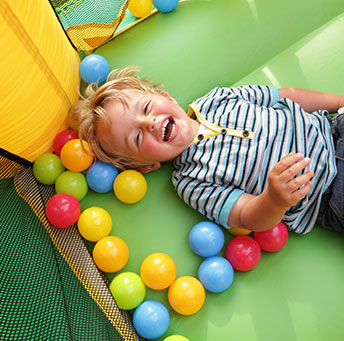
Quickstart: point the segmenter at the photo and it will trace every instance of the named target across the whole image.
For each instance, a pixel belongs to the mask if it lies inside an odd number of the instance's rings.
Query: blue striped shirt
[[[285,98],[280,100],[277,88],[266,86],[244,86],[236,88],[215,88],[203,97],[196,100],[194,105],[202,118],[221,129],[223,127],[239,131],[242,137],[222,132],[194,143],[176,158],[173,176],[173,183],[180,197],[189,205],[210,219],[226,227],[228,217],[236,201],[244,192],[255,195],[261,194],[268,184],[268,174],[277,162],[291,152],[300,152],[311,159],[311,163],[303,172],[313,169],[315,174],[312,180],[313,185],[310,193],[285,213],[284,220],[289,227],[299,233],[307,233],[312,229],[316,221],[322,195],[331,183],[336,173],[333,141],[328,121],[326,117],[327,111],[305,112],[297,103]]]

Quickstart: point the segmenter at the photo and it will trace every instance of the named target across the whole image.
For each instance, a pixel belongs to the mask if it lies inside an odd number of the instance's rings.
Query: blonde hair
[[[105,151],[101,146],[99,138],[97,135],[97,128],[101,120],[105,122],[109,127],[109,122],[104,108],[107,102],[115,99],[121,101],[126,106],[128,105],[127,97],[123,90],[137,90],[144,93],[161,94],[159,95],[168,96],[168,93],[161,89],[159,84],[153,84],[147,79],[138,77],[136,73],[140,70],[136,67],[125,67],[127,68],[113,70],[108,76],[106,82],[100,86],[96,83],[89,84],[85,90],[85,97],[80,95],[81,99],[73,106],[71,113],[72,118],[79,122],[79,138],[88,142],[96,159],[116,166],[120,171],[129,168],[134,169],[141,168],[144,164],[129,158],[114,151],[110,153]]]

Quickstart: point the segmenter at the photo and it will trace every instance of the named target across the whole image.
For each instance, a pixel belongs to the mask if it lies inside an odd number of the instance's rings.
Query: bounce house
[[[176,278],[187,276],[198,277],[198,269],[205,258],[194,253],[189,243],[189,234],[194,225],[207,220],[181,201],[171,183],[172,163],[167,162],[158,170],[144,175],[148,185],[147,193],[142,200],[134,204],[122,203],[112,192],[98,193],[90,189],[80,203],[82,212],[91,207],[101,207],[109,213],[113,222],[111,234],[125,241],[129,251],[129,258],[125,266],[117,272],[102,272],[94,262],[92,256],[95,243],[83,239],[76,224],[66,228],[55,227],[47,220],[45,209],[47,202],[55,193],[55,186],[40,184],[33,175],[33,162],[42,154],[52,152],[53,138],[71,124],[68,114],[84,86],[79,75],[79,64],[90,52],[105,57],[112,69],[133,65],[141,67],[141,75],[161,83],[186,111],[190,103],[215,87],[254,84],[294,87],[344,94],[344,2],[340,0],[180,0],[176,8],[168,13],[153,9],[141,19],[133,18],[127,10],[131,0],[42,0],[30,1],[2,0],[0,4],[1,54],[0,207],[1,235],[1,340],[144,340],[145,336],[133,325],[134,309],[121,309],[109,290],[110,283],[120,273],[131,272],[140,275],[141,264],[148,255],[159,252],[169,255],[176,265]],[[343,290],[344,268],[340,265],[344,255],[344,236],[317,226],[309,234],[301,235],[291,232],[284,248],[273,253],[263,251],[258,265],[250,271],[234,271],[233,284],[226,290],[217,294],[206,290],[204,305],[195,314],[181,314],[174,310],[168,299],[168,288],[157,290],[146,287],[144,302],[155,301],[164,305],[169,315],[168,328],[155,339],[203,341],[228,340],[256,341],[261,340],[305,341],[344,340],[344,294]],[[226,245],[234,236],[223,229]],[[225,256],[225,246],[217,255]]]

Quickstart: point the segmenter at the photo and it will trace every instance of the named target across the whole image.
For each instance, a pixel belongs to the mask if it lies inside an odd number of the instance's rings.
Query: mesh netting
[[[49,0],[55,11],[64,29],[71,41],[78,51],[90,51],[100,46],[113,37],[113,35],[125,16],[125,12],[128,5],[128,0]]]
[[[0,330],[1,340],[142,340],[133,329],[130,317],[127,312],[119,310],[109,291],[107,278],[96,268],[91,256],[75,226],[64,229],[55,228],[45,218],[44,209],[46,202],[54,193],[54,187],[39,184],[33,176],[31,167],[24,167],[0,155],[0,224],[1,284],[0,288],[1,298],[1,311]]]

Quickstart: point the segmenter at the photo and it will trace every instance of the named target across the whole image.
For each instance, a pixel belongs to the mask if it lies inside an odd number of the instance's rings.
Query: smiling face
[[[127,105],[116,99],[109,101],[105,106],[106,113],[111,126],[107,126],[105,122],[100,122],[97,132],[102,148],[106,151],[110,153],[114,151],[119,154],[147,165],[158,164],[163,161],[172,160],[185,150],[190,144],[197,132],[199,126],[198,122],[188,117],[185,112],[177,103],[173,98],[160,95],[140,92],[136,90],[125,90],[123,91],[127,98]]]

